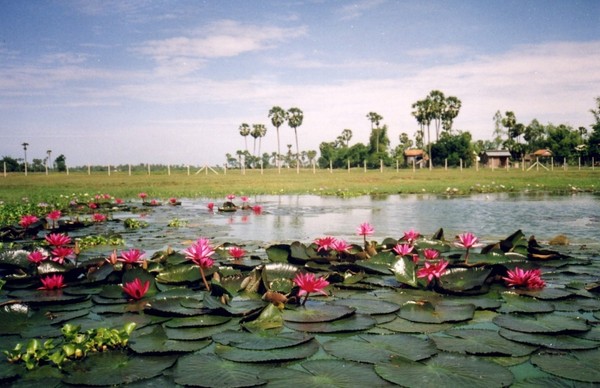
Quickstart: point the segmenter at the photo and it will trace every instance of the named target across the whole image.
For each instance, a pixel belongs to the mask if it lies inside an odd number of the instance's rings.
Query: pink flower
[[[121,251],[120,258],[117,260],[129,264],[134,264],[143,262],[144,252],[141,251],[137,249],[131,249],[127,251]]]
[[[233,201],[231,200],[235,199],[235,195],[233,194],[228,194],[226,197],[226,199],[229,201]]]
[[[95,209],[99,206],[96,203],[92,202],[88,204],[88,207],[91,209]]]
[[[329,285],[328,281],[322,278],[316,278],[314,274],[310,273],[304,274],[297,274],[293,281],[300,289],[298,293],[298,296],[306,295],[303,304],[305,304],[308,297],[311,292],[317,292],[327,296],[327,292],[323,289]]]
[[[115,203],[118,205],[122,204],[125,202],[120,198],[115,198]]]
[[[412,229],[410,229],[410,230],[406,232],[405,231],[402,239],[406,241],[410,244],[413,244],[417,238],[418,239],[420,236],[420,234]]]
[[[63,246],[71,243],[71,239],[68,235],[56,233],[52,233],[45,236],[45,239],[49,245],[58,247],[59,246]]]
[[[106,221],[107,218],[106,215],[99,213],[93,213],[91,217],[91,221],[96,223],[100,223]]]
[[[410,254],[413,250],[413,246],[408,244],[396,244],[398,245],[394,246],[393,251],[400,256],[404,256]]]
[[[439,251],[434,249],[428,248],[427,248],[423,250],[423,253],[426,260],[433,260],[437,259],[440,253]]]
[[[215,252],[210,245],[209,241],[204,238],[200,238],[194,243],[189,247],[183,251],[187,259],[191,260],[195,264],[199,266],[204,269],[208,269],[214,264],[214,260],[210,258]]]
[[[172,204],[176,204],[177,202],[177,198],[172,197],[169,199],[169,203]]]
[[[142,199],[143,200],[145,200],[147,197],[147,193],[143,192],[140,192],[138,195],[138,197]]]
[[[115,265],[116,265],[119,260],[118,261],[118,256],[116,250],[114,250],[109,257],[105,259],[107,262],[114,266]]]
[[[245,203],[246,202],[248,202],[249,198],[246,196],[241,196],[241,201]]]
[[[156,199],[152,199],[150,202],[151,205],[158,205],[159,203]]]
[[[43,261],[47,259],[47,255],[44,251],[37,250],[28,254],[28,260],[33,263],[37,265],[38,265]]]
[[[214,204],[213,202],[209,202],[207,205],[207,208],[210,209],[208,210],[212,212],[214,208]]]
[[[339,253],[346,252],[351,248],[351,244],[350,246],[345,240],[338,239],[334,239],[336,240],[331,244],[331,248],[337,252]]]
[[[316,239],[315,242],[318,246],[317,252],[323,251],[327,251],[332,248],[333,243],[337,240],[333,237],[329,236],[325,237]]]
[[[53,256],[51,260],[57,262],[62,265],[64,264],[65,259],[74,259],[75,255],[73,249],[69,247],[61,246],[57,247],[51,251],[51,255]]]
[[[59,220],[62,214],[60,210],[54,210],[49,213],[48,212],[47,218],[53,221]]]
[[[40,279],[43,285],[43,286],[38,288],[38,290],[50,290],[59,289],[65,287],[63,275],[56,274],[54,275],[47,276],[45,277]]]
[[[437,264],[433,264],[430,262],[425,262],[425,266],[417,271],[417,277],[422,278],[427,278],[429,283],[435,278],[439,279],[445,272],[448,262],[444,260],[440,260]]]
[[[30,226],[35,223],[39,220],[37,216],[33,215],[24,215],[25,216],[22,216],[20,222],[19,220],[19,225],[26,229]]]
[[[262,207],[259,205],[254,205],[252,208],[254,214],[258,215],[262,214]]]
[[[357,234],[361,235],[365,237],[374,233],[374,229],[371,224],[370,224],[367,222],[360,224],[358,228],[357,229]]]
[[[246,252],[243,248],[235,246],[230,248],[229,249],[228,251],[230,256],[237,260],[237,259],[241,259],[246,253]]]
[[[418,254],[414,253],[412,255],[412,259],[413,263],[417,264],[419,262],[420,258]]]
[[[132,299],[138,300],[142,298],[146,294],[148,290],[150,285],[150,281],[146,281],[142,284],[139,278],[135,278],[132,282],[127,283],[122,286],[124,292],[128,294]]]
[[[468,260],[470,247],[471,248],[480,246],[483,244],[478,244],[479,241],[477,237],[471,233],[467,232],[467,233],[460,234],[458,237],[459,241],[454,243],[458,246],[466,248],[465,260],[465,264]]]
[[[514,271],[508,270],[506,274],[509,276],[501,278],[511,287],[520,287],[532,289],[537,289],[545,287],[545,282],[541,278],[541,272],[539,269],[529,270],[525,271],[518,267],[515,267]]]

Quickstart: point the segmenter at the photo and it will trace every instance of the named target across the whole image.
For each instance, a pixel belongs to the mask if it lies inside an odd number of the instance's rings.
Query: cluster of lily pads
[[[600,357],[600,308],[598,275],[600,271],[599,253],[567,247],[558,250],[547,249],[519,231],[495,243],[484,245],[470,232],[446,240],[442,228],[428,238],[413,230],[378,241],[370,240],[375,228],[366,222],[356,228],[356,242],[325,236],[309,242],[278,243],[253,250],[243,242],[215,244],[210,237],[197,237],[183,249],[162,249],[147,257],[143,249],[107,246],[104,253],[87,254],[70,236],[78,210],[86,214],[101,208],[106,216],[101,225],[127,227],[111,216],[111,211],[137,211],[137,204],[118,203],[103,196],[98,207],[77,203],[53,212],[63,212],[51,223],[21,217],[21,225],[13,225],[12,246],[0,251],[0,349],[6,350],[7,358],[0,362],[0,383],[97,385],[146,384],[151,378],[154,384],[222,387],[261,386],[366,386],[441,386],[576,385],[580,383],[600,383],[597,361]],[[59,343],[66,324],[85,331],[137,326],[119,348],[88,352],[85,357],[61,360],[60,369],[41,356],[33,369],[19,360],[14,351],[30,344]],[[256,211],[250,206],[233,204],[233,194],[216,211]],[[158,201],[149,211],[161,211]],[[141,206],[148,208],[145,194]],[[213,213],[214,203],[206,206]]]

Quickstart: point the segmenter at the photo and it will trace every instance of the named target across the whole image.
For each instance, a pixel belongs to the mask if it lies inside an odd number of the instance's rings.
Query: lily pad
[[[354,314],[346,318],[340,319],[334,321],[311,323],[289,322],[285,322],[285,326],[289,328],[297,331],[319,333],[325,333],[348,332],[367,330],[373,327],[377,324],[377,321],[369,315],[359,314]]]
[[[174,316],[194,316],[206,314],[210,311],[205,308],[189,308],[185,306],[186,302],[193,302],[194,304],[198,303],[198,299],[192,299],[184,297],[175,297],[173,298],[161,298],[152,300],[148,309],[149,311]]]
[[[434,335],[430,336],[438,348],[443,351],[477,355],[503,355],[515,357],[525,356],[530,354],[537,349],[534,347],[516,343],[505,338],[499,335],[497,331],[477,329],[454,329],[441,333],[444,335]]]
[[[440,289],[447,291],[458,292],[463,292],[475,290],[481,290],[485,285],[487,278],[490,276],[492,269],[487,267],[464,268],[453,268],[449,269],[441,276],[439,284]]]
[[[267,332],[263,332],[259,334],[235,331],[226,331],[215,335],[211,338],[217,343],[243,349],[258,350],[266,350],[291,347],[307,342],[313,339],[314,337],[305,333],[299,333],[295,332],[287,333],[279,333],[275,334]]]
[[[305,306],[301,306],[293,310],[284,309],[283,317],[286,322],[311,323],[333,321],[354,314],[355,309],[344,305],[322,304],[308,304]]]
[[[442,331],[449,329],[453,326],[451,323],[443,323],[439,324],[433,323],[423,323],[415,322],[399,317],[387,323],[379,324],[378,327],[396,332],[403,333],[408,333],[425,334],[437,332]]]
[[[526,333],[505,329],[499,329],[499,335],[512,341],[533,345],[542,346],[550,349],[561,350],[582,350],[598,348],[600,344],[599,342],[594,341],[565,334],[534,334]]]
[[[236,347],[217,344],[215,350],[215,354],[227,360],[238,362],[246,362],[250,363],[259,362],[280,362],[304,359],[309,357],[316,353],[319,349],[319,343],[315,340],[308,340],[310,341],[293,346],[282,348],[277,348],[262,350],[243,349]]]
[[[216,315],[203,315],[199,316],[180,318],[173,318],[166,322],[165,321],[164,327],[171,328],[204,327],[220,325],[228,322],[233,318],[229,317]]]
[[[415,336],[403,334],[393,334],[391,335],[360,335],[355,337],[335,339],[327,342],[323,345],[324,350],[328,353],[336,357],[352,361],[370,363],[374,364],[388,361],[394,357],[401,357],[415,361],[426,359],[437,353],[437,350],[430,340],[422,339]]]
[[[77,385],[93,385],[97,386],[106,385],[117,385],[131,383],[137,381],[154,377],[159,375],[166,369],[172,366],[176,360],[176,356],[171,355],[167,356],[141,356],[131,357],[123,352],[114,351],[89,354],[84,360],[69,364],[64,368],[67,373],[63,380],[65,383]]]
[[[453,387],[502,387],[509,386],[513,380],[513,375],[509,370],[499,365],[470,356],[453,355],[444,353],[440,354],[423,362],[416,362],[400,358],[396,359],[389,363],[375,364],[375,370],[377,374],[386,380],[407,387],[421,387],[425,386],[436,387],[448,386]]]
[[[267,369],[251,364],[236,363],[222,359],[212,354],[194,354],[181,357],[177,362],[174,372],[174,379],[177,384],[189,386],[196,386],[222,388],[252,387],[265,384],[267,381],[259,377],[259,373]]]
[[[593,349],[595,350],[581,351],[561,354],[551,353],[545,353],[533,355],[530,361],[535,365],[546,372],[557,376],[574,380],[592,383],[600,383],[600,371],[598,367],[598,360],[600,360],[600,349]]]
[[[410,321],[424,323],[435,323],[458,322],[465,321],[473,318],[475,306],[471,304],[455,305],[454,304],[450,305],[439,303],[434,304],[427,302],[423,302],[421,303],[410,303],[403,306],[400,311],[399,316]]]
[[[357,298],[350,298],[346,299],[339,299],[330,303],[336,305],[342,305],[350,307],[356,309],[357,313],[372,315],[389,314],[393,313],[399,310],[400,306],[394,303],[389,302],[382,300],[377,299]]]
[[[70,295],[60,290],[17,290],[9,292],[9,297],[16,299],[23,303],[39,304],[60,303],[74,303],[81,302],[89,297],[86,295]]]
[[[418,282],[416,274],[416,266],[412,258],[404,257],[400,257],[393,265],[391,269],[395,276],[398,281],[404,284],[414,287],[418,287]]]
[[[521,332],[532,333],[558,333],[572,331],[582,332],[590,329],[585,320],[560,315],[550,314],[528,316],[503,314],[495,317],[493,323],[503,328]]]
[[[172,353],[187,353],[196,351],[208,346],[211,342],[210,340],[196,341],[184,341],[169,339],[161,326],[157,325],[151,332],[140,335],[135,335],[130,338],[129,347],[138,354],[149,354]]]
[[[513,292],[503,292],[502,296],[504,303],[498,311],[502,313],[545,313],[554,311],[554,306],[552,303],[525,296],[521,296]]]

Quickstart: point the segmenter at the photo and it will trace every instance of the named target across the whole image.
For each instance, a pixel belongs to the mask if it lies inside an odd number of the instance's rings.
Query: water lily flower
[[[98,205],[96,203],[92,202],[88,204],[88,206],[90,209],[94,209],[98,208]]]
[[[230,256],[237,260],[237,259],[241,259],[246,253],[246,252],[243,248],[236,246],[229,248],[228,252]]]
[[[541,272],[539,269],[529,270],[524,270],[516,266],[513,271],[509,270],[507,272],[507,277],[502,278],[506,283],[510,287],[520,287],[532,289],[539,289],[545,287],[545,282],[541,278]]]
[[[331,244],[331,248],[334,250],[339,253],[347,253],[351,247],[352,246],[345,241],[346,240],[338,239],[334,239],[336,240],[332,243]]]
[[[254,205],[252,208],[254,214],[258,215],[262,214],[262,207],[259,205]]]
[[[437,259],[440,253],[439,251],[434,249],[428,248],[427,248],[423,250],[423,253],[426,260],[433,260]]]
[[[372,225],[367,222],[363,222],[365,223],[360,224],[358,228],[357,229],[357,234],[361,235],[363,236],[365,245],[367,244],[367,236],[372,234],[374,233],[374,229]]]
[[[116,250],[113,250],[113,251],[109,257],[105,259],[107,262],[114,266],[116,265],[119,260],[118,261],[118,256]]]
[[[210,258],[215,252],[210,245],[209,239],[201,238],[194,243],[189,247],[183,251],[187,259],[190,260],[199,267],[204,284],[207,290],[210,290],[210,286],[208,284],[205,277],[204,270],[212,267],[214,263],[214,260]]]
[[[249,198],[250,197],[245,196],[241,196],[240,198],[243,203],[244,203],[248,202]]]
[[[334,237],[328,236],[327,237],[319,238],[318,237],[315,241],[318,247],[317,252],[324,251],[326,252],[331,249],[333,244],[336,240]]]
[[[465,264],[468,260],[469,254],[469,250],[474,247],[477,247],[483,245],[478,243],[479,241],[477,237],[471,233],[467,232],[466,233],[460,234],[458,237],[459,241],[455,242],[456,245],[460,247],[466,248],[465,260]]]
[[[298,293],[299,297],[306,295],[302,304],[304,305],[306,302],[310,293],[313,292],[317,292],[327,296],[328,295],[324,288],[328,286],[329,282],[322,278],[317,278],[314,274],[310,273],[304,274],[297,274],[293,281],[300,289]]]
[[[127,283],[122,286],[124,292],[128,294],[132,299],[138,300],[142,298],[146,294],[148,290],[150,285],[150,281],[146,281],[142,283],[139,278],[135,278],[132,282]]]
[[[126,251],[121,251],[120,257],[116,260],[129,264],[143,263],[144,259],[144,252],[143,252],[138,249],[130,249]]]
[[[118,205],[120,205],[124,203],[123,199],[119,198],[115,198],[115,203]]]
[[[99,213],[93,213],[91,217],[91,221],[95,223],[100,223],[106,221],[107,219],[106,215]]]
[[[233,201],[231,200],[235,199],[235,195],[233,194],[228,194],[226,197],[226,199],[229,201]]]
[[[22,216],[19,222],[19,225],[26,229],[30,226],[35,223],[39,220],[37,216],[33,215],[26,215]]]
[[[66,284],[64,284],[64,279],[63,275],[57,274],[53,275],[52,275],[44,277],[40,279],[43,285],[43,286],[38,288],[38,290],[51,290],[58,289],[62,288],[66,286]]]
[[[51,252],[52,257],[52,261],[58,262],[59,264],[63,265],[66,258],[67,259],[74,259],[75,257],[74,251],[72,248],[64,246],[59,246],[54,249]]]
[[[425,262],[425,266],[417,271],[417,277],[422,278],[427,278],[429,283],[434,279],[438,279],[445,273],[448,262],[444,260],[440,260],[439,262],[434,264],[430,262]]]
[[[394,246],[393,251],[400,256],[404,256],[410,254],[413,250],[413,246],[408,244],[398,244]]]
[[[170,198],[169,199],[169,203],[173,205],[177,203],[177,198],[172,197]]]
[[[208,210],[212,212],[214,208],[214,204],[213,202],[209,202],[207,205],[207,208],[210,209]]]
[[[410,244],[413,244],[417,238],[418,239],[420,237],[420,233],[417,232],[412,229],[411,229],[408,231],[404,232],[402,239],[406,241]]]
[[[45,252],[40,250],[37,250],[30,253],[29,253],[27,257],[29,261],[37,265],[39,265],[42,261],[46,260],[48,256]]]
[[[52,222],[52,227],[53,229],[56,225],[56,221],[59,220],[62,214],[60,210],[54,210],[49,213],[48,212],[47,218],[51,220]]]
[[[143,203],[144,203],[146,198],[147,198],[147,193],[143,192],[140,192],[138,195],[139,198],[141,198]]]
[[[65,234],[53,233],[51,233],[47,235],[46,234],[45,239],[49,245],[57,247],[66,245],[71,243],[71,238]]]

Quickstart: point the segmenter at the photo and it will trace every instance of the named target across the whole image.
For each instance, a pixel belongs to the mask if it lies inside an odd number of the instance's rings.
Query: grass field
[[[599,192],[600,169],[579,169],[571,167],[566,170],[556,168],[552,171],[524,171],[517,169],[510,170],[466,169],[403,170],[388,169],[383,171],[355,169],[351,170],[302,170],[298,173],[294,170],[283,169],[279,175],[278,170],[246,170],[244,174],[239,170],[220,171],[218,175],[212,172],[188,175],[186,171],[176,171],[169,174],[165,171],[142,173],[113,172],[109,175],[101,172],[67,174],[54,172],[49,174],[9,174],[0,177],[0,201],[13,204],[25,197],[35,201],[76,193],[107,193],[120,198],[136,198],[139,192],[146,192],[150,198],[193,198],[198,197],[219,198],[231,192],[238,195],[267,194],[309,194],[346,196],[424,192],[441,194],[451,192],[457,195],[482,192],[529,191],[543,191],[567,193],[576,190]]]

